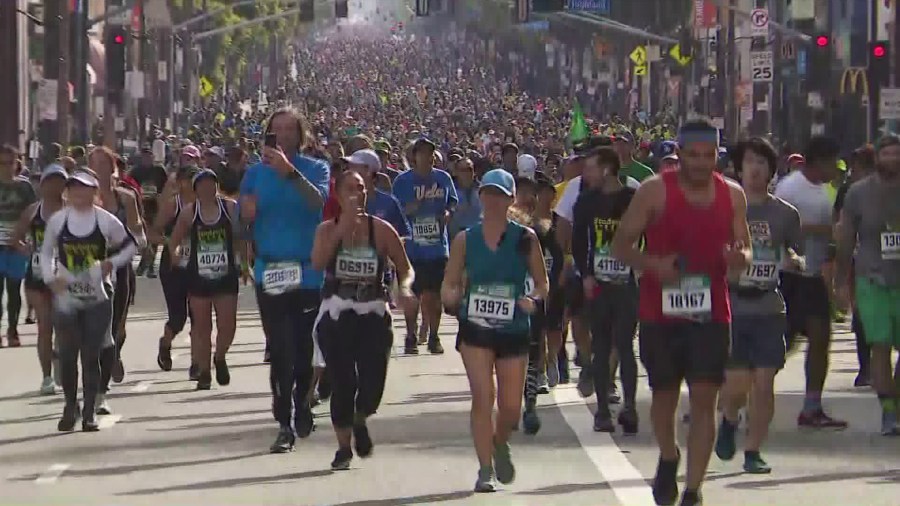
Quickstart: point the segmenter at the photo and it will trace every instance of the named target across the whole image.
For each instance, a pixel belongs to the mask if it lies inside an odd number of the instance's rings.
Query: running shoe
[[[826,414],[822,409],[812,412],[801,412],[798,417],[797,421],[799,428],[826,429],[834,429],[840,430],[848,428],[848,422],[833,418]]]
[[[863,372],[859,372],[854,381],[854,387],[860,388],[863,387],[867,387],[871,386],[871,381],[868,373]]]
[[[440,338],[436,334],[429,337],[427,346],[428,350],[431,354],[444,354],[444,349],[441,344]]]
[[[277,454],[289,453],[294,450],[295,439],[295,435],[290,426],[282,426],[280,429],[275,441],[270,447],[270,453]]]
[[[54,395],[56,392],[56,384],[53,378],[48,376],[43,379],[40,389],[40,395]]]
[[[758,451],[745,451],[745,455],[743,467],[744,471],[751,474],[770,474],[772,470],[765,460],[763,459]]]
[[[624,435],[634,435],[638,433],[638,429],[639,423],[638,414],[635,408],[631,407],[626,407],[618,414],[618,423],[622,428]]]
[[[98,432],[100,429],[99,424],[93,416],[85,416],[82,420],[82,432]]]
[[[417,341],[415,336],[410,334],[405,339],[404,353],[408,355],[417,355],[419,352],[417,345]]]
[[[680,449],[678,449],[677,458],[672,461],[666,461],[661,458],[659,459],[657,468],[652,485],[652,493],[655,501],[658,506],[669,506],[674,505],[678,498],[678,494],[677,473],[680,461],[681,455]]]
[[[111,372],[111,377],[112,381],[116,383],[120,383],[124,380],[125,374],[124,365],[120,357],[118,357],[113,365],[113,368]]]
[[[361,424],[355,424],[353,427],[353,435],[356,454],[362,458],[367,458],[371,456],[373,452],[374,446],[367,427],[364,422]]]
[[[158,277],[156,270],[151,267],[146,274],[147,278],[154,279]]]
[[[523,412],[522,423],[525,435],[536,435],[539,431],[541,427],[541,420],[534,407],[529,407]]]
[[[334,460],[331,463],[331,469],[336,471],[343,470],[348,470],[350,466],[353,456],[352,450],[348,448],[340,448],[335,454]]]
[[[494,467],[496,471],[496,476],[498,481],[503,484],[509,484],[514,482],[516,473],[514,465],[511,458],[511,450],[509,442],[501,443],[494,442]]]
[[[557,364],[547,364],[547,373],[548,387],[552,388],[556,387],[560,382],[560,372]]]
[[[615,426],[613,421],[609,412],[602,413],[599,411],[594,415],[593,428],[594,432],[615,433]]]
[[[621,402],[621,398],[618,392],[617,388],[615,384],[611,384],[608,394],[608,404],[618,404]]]
[[[109,404],[105,393],[98,393],[96,397],[96,402],[95,413],[99,415],[108,415],[112,414],[111,408]]]
[[[550,387],[547,373],[540,373],[537,379],[538,384],[537,387],[537,394],[550,394]]]
[[[220,359],[214,359],[214,363],[216,372],[216,379],[217,383],[221,386],[226,386],[230,384],[230,380],[231,378],[228,366],[224,357]]]
[[[198,379],[197,378],[196,390],[200,391],[203,390],[211,390],[212,376],[210,371],[200,372]]]
[[[898,426],[898,417],[896,412],[883,411],[881,419],[881,434],[884,436],[900,436],[900,426]]]
[[[488,493],[495,492],[497,488],[497,484],[493,468],[489,466],[480,468],[478,474],[474,490],[477,493]]]
[[[198,380],[200,375],[200,370],[198,365],[192,363],[189,368],[188,373],[189,371],[189,380],[194,381]]]
[[[428,329],[423,318],[423,321],[420,326],[418,331],[418,335],[417,344],[422,345],[426,344],[428,336]]]
[[[159,341],[157,363],[162,371],[171,371],[173,364],[171,353],[171,344],[165,344],[164,338],[161,337]]]
[[[271,363],[271,358],[270,351],[267,344],[264,354],[263,363]]]
[[[27,324],[35,324],[36,322],[36,320],[34,318],[30,317],[26,317],[25,322]]]
[[[685,490],[680,503],[680,506],[702,506],[703,501],[702,496],[699,491],[693,491]]]
[[[718,458],[724,461],[729,461],[733,459],[736,453],[736,433],[738,426],[730,422],[723,416],[719,428],[715,446],[715,452]]]
[[[585,368],[582,368],[579,373],[577,388],[579,394],[582,398],[586,398],[594,394],[594,385],[593,376],[589,370]]]
[[[61,418],[58,423],[58,431],[63,432],[69,432],[74,431],[76,425],[81,416],[81,406],[76,402],[75,404],[66,404]]]
[[[8,346],[11,348],[16,348],[21,346],[21,342],[17,330],[13,329],[9,329],[7,334]]]
[[[297,437],[303,439],[308,437],[316,428],[313,414],[310,408],[299,407],[295,410],[294,425]]]

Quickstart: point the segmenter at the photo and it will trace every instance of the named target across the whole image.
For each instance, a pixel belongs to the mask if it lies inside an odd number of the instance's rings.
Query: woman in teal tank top
[[[530,339],[529,318],[539,301],[547,296],[548,282],[542,251],[534,231],[507,218],[509,209],[514,200],[516,187],[513,175],[498,168],[485,174],[479,193],[483,209],[483,222],[458,234],[452,244],[441,294],[443,303],[449,312],[457,314],[460,323],[457,345],[466,369],[472,395],[471,422],[475,449],[480,465],[475,492],[493,492],[496,488],[496,480],[508,485],[515,477],[508,440],[521,410]],[[494,401],[493,376],[496,369],[498,414],[495,428],[492,415]],[[530,275],[535,281],[530,293],[525,293],[525,279]]]

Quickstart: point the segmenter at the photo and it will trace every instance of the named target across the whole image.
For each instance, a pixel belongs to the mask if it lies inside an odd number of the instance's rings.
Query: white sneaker
[[[548,379],[548,375],[544,373],[540,373],[538,376],[538,394],[549,394],[550,390],[550,387]]]
[[[98,393],[96,397],[95,413],[99,415],[108,415],[112,413],[109,405],[106,398],[106,394]]]
[[[559,371],[558,367],[554,364],[555,365],[547,365],[547,373],[548,387],[552,388],[556,387],[559,383]]]
[[[45,377],[42,382],[40,389],[40,395],[54,395],[56,392],[56,383],[52,377]]]

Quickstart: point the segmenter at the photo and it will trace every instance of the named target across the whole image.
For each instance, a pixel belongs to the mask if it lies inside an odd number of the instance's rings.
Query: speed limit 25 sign
[[[770,51],[755,51],[750,53],[751,59],[751,76],[753,82],[771,82],[773,77],[773,53]]]

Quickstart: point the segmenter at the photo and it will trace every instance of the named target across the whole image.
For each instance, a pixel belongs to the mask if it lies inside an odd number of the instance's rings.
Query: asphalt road
[[[272,418],[267,366],[262,363],[263,336],[251,291],[242,292],[239,328],[230,356],[232,385],[198,393],[187,379],[188,343],[183,336],[176,343],[175,369],[167,374],[158,370],[154,359],[164,317],[158,280],[140,279],[138,299],[128,324],[129,339],[124,351],[127,375],[123,383],[114,387],[110,401],[115,414],[103,418],[100,433],[57,434],[56,423],[62,409],[62,396],[41,397],[36,394],[41,378],[36,358],[34,326],[22,326],[23,348],[0,350],[0,506],[215,505],[408,505],[415,504],[639,506],[653,505],[647,481],[654,474],[657,452],[649,428],[649,391],[643,378],[638,395],[642,431],[635,437],[592,433],[592,402],[580,399],[572,386],[561,386],[539,399],[543,428],[536,437],[516,433],[512,445],[519,479],[496,494],[475,496],[471,493],[477,467],[468,430],[468,386],[461,361],[453,349],[455,325],[446,321],[441,333],[448,352],[442,356],[402,357],[400,332],[390,365],[387,389],[380,411],[369,423],[376,449],[371,460],[354,459],[351,471],[334,473],[328,469],[336,447],[325,405],[316,408],[319,429],[290,455],[270,455],[267,450],[278,430]],[[713,457],[704,493],[708,505],[835,505],[898,506],[900,498],[900,440],[877,436],[879,410],[870,390],[852,388],[856,365],[853,337],[841,325],[836,336],[825,402],[832,415],[850,420],[850,428],[842,432],[809,433],[797,429],[795,419],[803,397],[803,354],[793,355],[777,382],[776,416],[764,455],[775,470],[769,477],[742,474],[739,457],[725,464]]]

